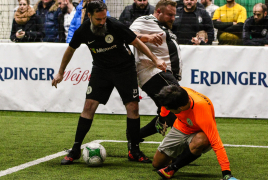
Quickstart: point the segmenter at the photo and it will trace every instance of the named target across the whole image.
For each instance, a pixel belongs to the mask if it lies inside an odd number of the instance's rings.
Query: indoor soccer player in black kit
[[[63,57],[59,71],[52,81],[52,85],[56,87],[62,81],[64,72],[76,49],[83,43],[87,45],[91,52],[93,59],[93,65],[91,75],[86,94],[86,99],[83,110],[79,119],[74,144],[71,151],[69,153],[61,162],[62,165],[72,164],[74,160],[79,159],[81,155],[81,145],[83,140],[91,126],[95,112],[99,104],[106,104],[114,87],[117,89],[122,99],[127,111],[127,127],[132,147],[128,156],[129,160],[147,163],[152,162],[139,150],[139,141],[140,121],[138,109],[139,96],[137,80],[137,75],[134,56],[130,50],[128,44],[132,45],[148,56],[154,63],[156,67],[164,71],[166,70],[166,65],[164,61],[159,59],[151,53],[151,51],[138,39],[134,33],[114,18],[106,16],[107,10],[107,6],[100,0],[90,1],[87,7],[88,11],[89,20],[84,22],[75,32],[73,37]]]

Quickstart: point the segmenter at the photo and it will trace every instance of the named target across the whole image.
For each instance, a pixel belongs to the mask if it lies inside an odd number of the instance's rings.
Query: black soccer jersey
[[[111,17],[107,17],[106,24],[107,22],[107,31],[104,36],[97,36],[93,34],[90,28],[90,24],[91,24],[90,20],[85,21],[75,32],[73,37],[69,45],[71,47],[75,49],[79,47],[83,42],[87,45],[91,52],[93,59],[93,65],[97,66],[101,68],[110,69],[118,69],[126,67],[135,66],[135,61],[134,56],[131,51],[128,45],[135,40],[136,34],[134,33],[116,19]]]

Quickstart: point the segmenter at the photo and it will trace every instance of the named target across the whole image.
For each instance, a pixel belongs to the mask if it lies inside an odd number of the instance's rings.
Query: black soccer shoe
[[[133,161],[145,163],[152,163],[152,161],[147,157],[146,157],[142,151],[134,152],[134,153],[130,151],[128,153],[128,159],[129,161]]]
[[[61,165],[67,165],[72,164],[74,160],[78,160],[81,156],[81,150],[75,150],[71,149],[73,150],[68,150],[66,151],[70,153],[68,155],[64,157],[65,158],[61,160]]]

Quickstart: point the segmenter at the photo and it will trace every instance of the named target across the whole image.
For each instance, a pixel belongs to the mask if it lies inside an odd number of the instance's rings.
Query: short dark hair
[[[178,6],[176,5],[178,4],[174,1],[170,0],[160,0],[156,5],[155,9],[156,11],[159,7],[161,10],[169,5],[173,6],[174,7]]]
[[[98,12],[102,11],[107,10],[107,7],[105,3],[101,0],[94,0],[90,2],[89,2],[87,6],[87,11],[92,15],[95,13],[93,12]]]
[[[180,107],[187,105],[187,104],[189,101],[189,97],[187,91],[178,85],[170,85],[162,88],[160,92],[155,96],[159,102],[161,106],[164,106],[168,108],[169,109],[177,109]]]
[[[263,12],[266,12],[267,10],[267,6],[265,4],[261,3],[258,3],[254,5],[254,7],[258,6],[262,7]]]

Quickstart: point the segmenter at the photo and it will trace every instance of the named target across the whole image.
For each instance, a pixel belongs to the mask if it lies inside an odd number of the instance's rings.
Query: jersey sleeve
[[[167,110],[163,105],[161,108],[160,116],[162,117],[166,117],[169,113],[171,111]]]
[[[214,13],[212,20],[215,20],[220,19],[220,9],[222,8],[220,8],[216,9],[216,11]]]
[[[83,27],[85,26],[81,25],[74,33],[74,34],[69,44],[69,46],[75,49],[77,49],[83,42],[83,37],[84,33],[83,32]]]
[[[241,7],[241,10],[237,20],[237,23],[244,23],[246,21],[247,17],[247,13],[245,8],[243,7]]]
[[[127,27],[125,25],[118,21],[118,24],[119,28],[118,28],[120,36],[122,36],[126,43],[129,44],[133,42],[136,38],[137,35]]]
[[[212,148],[216,154],[217,158],[218,161],[221,167],[222,171],[229,170],[230,172],[230,164],[225,150],[223,144],[221,140],[216,126],[216,122],[214,118],[214,113],[209,106],[210,105],[205,105],[195,109],[198,109],[198,112],[194,114],[196,114],[196,121],[198,125],[206,135],[208,138]]]
[[[130,29],[134,32],[141,33],[141,29],[145,27],[142,26],[144,26],[144,22],[142,18],[138,18],[131,24]]]

